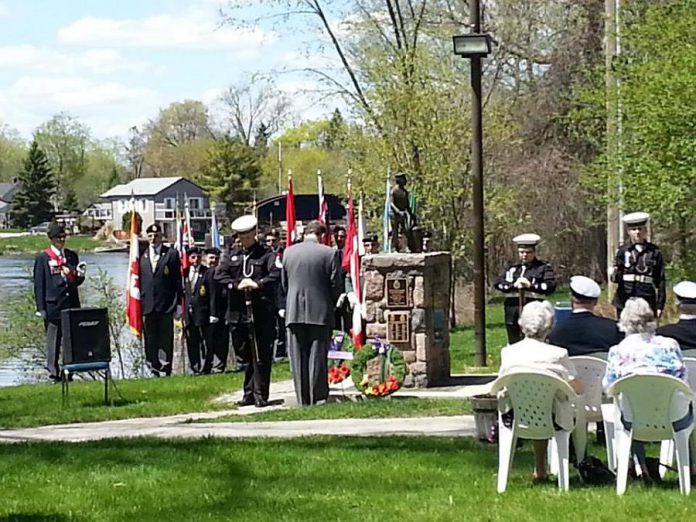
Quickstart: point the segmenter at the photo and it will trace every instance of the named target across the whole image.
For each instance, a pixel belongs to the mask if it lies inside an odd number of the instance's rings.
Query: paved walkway
[[[316,435],[353,436],[476,436],[473,415],[433,417],[310,420],[270,422],[221,422],[207,423],[203,421],[231,415],[252,415],[259,412],[296,407],[292,381],[283,381],[272,384],[270,401],[276,405],[260,410],[253,406],[212,412],[182,414],[164,417],[139,418],[120,420],[0,430],[0,443],[40,441],[81,442],[116,438],[155,437],[168,439],[213,437],[230,438],[249,438],[262,437],[291,438]],[[461,399],[485,392],[489,385],[477,386],[454,386],[421,390],[401,390],[394,395],[404,397],[439,398]],[[357,396],[357,390],[347,382],[331,388],[331,396],[336,400],[349,400]],[[224,403],[231,403],[241,398],[241,391],[216,399]]]

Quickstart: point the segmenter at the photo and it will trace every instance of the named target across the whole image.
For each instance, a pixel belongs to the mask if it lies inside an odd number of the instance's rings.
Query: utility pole
[[[618,249],[621,227],[618,207],[621,195],[621,182],[619,176],[619,127],[620,123],[618,95],[618,79],[614,68],[615,60],[618,55],[618,0],[605,0],[605,76],[606,98],[606,143],[608,162],[607,205],[606,214],[607,240],[607,269],[614,265],[614,257]],[[609,283],[610,292],[615,291],[614,284]]]

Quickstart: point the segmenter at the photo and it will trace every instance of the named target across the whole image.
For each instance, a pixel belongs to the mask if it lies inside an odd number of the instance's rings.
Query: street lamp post
[[[485,270],[484,247],[484,210],[483,187],[483,149],[481,79],[482,74],[481,61],[491,51],[491,40],[489,34],[481,33],[480,22],[480,8],[478,0],[471,0],[470,5],[470,21],[471,33],[453,37],[454,54],[470,59],[472,99],[472,132],[471,155],[474,225],[474,309],[475,331],[475,366],[486,366],[485,317]]]

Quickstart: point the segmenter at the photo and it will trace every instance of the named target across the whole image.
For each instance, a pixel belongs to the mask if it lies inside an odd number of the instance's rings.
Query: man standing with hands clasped
[[[536,234],[527,234],[518,235],[512,240],[517,246],[519,262],[510,264],[497,278],[494,283],[495,288],[505,294],[504,308],[505,312],[505,323],[507,331],[509,345],[521,340],[522,336],[518,322],[520,311],[520,307],[532,301],[540,301],[554,292],[556,285],[555,276],[552,266],[548,263],[537,258],[536,253],[536,247],[542,238]]]
[[[304,241],[288,248],[285,253],[282,272],[282,282],[287,294],[285,320],[287,328],[287,342],[297,400],[300,405],[310,405],[326,401],[329,393],[327,359],[334,317],[334,305],[341,291],[340,268],[335,250],[320,243],[320,239],[326,231],[325,225],[318,221],[313,221],[306,227]]]
[[[86,263],[80,263],[77,254],[73,251],[65,248],[66,233],[62,225],[55,223],[51,223],[48,228],[47,234],[52,244],[36,257],[33,270],[34,288],[37,313],[44,320],[46,340],[46,354],[47,358],[46,367],[49,373],[49,378],[55,382],[60,380],[59,358],[62,338],[61,313],[64,309],[80,307],[78,288],[85,280]]]

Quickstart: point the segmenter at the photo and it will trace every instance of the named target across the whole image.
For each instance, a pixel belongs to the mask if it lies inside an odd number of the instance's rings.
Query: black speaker
[[[111,361],[109,322],[108,310],[104,308],[72,308],[63,310],[61,319],[62,335],[63,364],[70,364]]]

